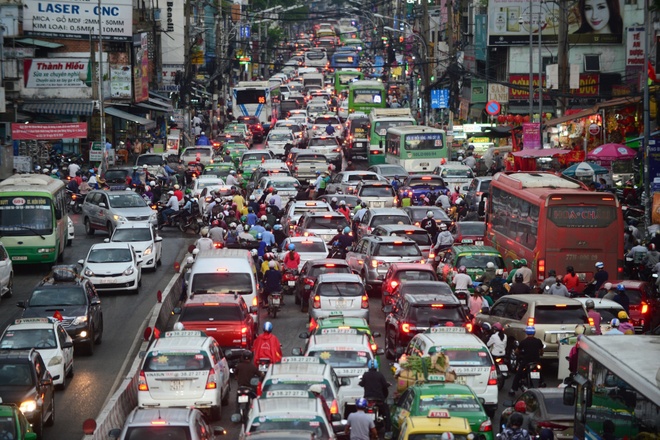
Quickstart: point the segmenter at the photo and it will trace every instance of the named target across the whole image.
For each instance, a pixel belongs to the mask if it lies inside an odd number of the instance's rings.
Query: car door
[[[101,302],[99,297],[93,285],[90,281],[85,281],[85,287],[88,304],[88,312],[89,318],[93,319],[94,333],[102,331],[102,319]]]
[[[347,252],[346,256],[346,260],[350,267],[353,272],[357,273],[361,273],[362,264],[364,263],[363,254],[365,247],[367,244],[365,240],[361,240],[354,246],[352,251]]]
[[[393,409],[391,416],[392,427],[395,432],[399,430],[405,419],[410,415],[412,408],[414,402],[415,394],[413,389],[409,388],[401,395]]]
[[[160,237],[157,233],[157,232],[153,227],[153,225],[150,225],[151,235],[153,242],[154,254],[157,262],[158,260],[159,262],[162,252],[162,237]]]
[[[217,341],[213,340],[210,346],[210,350],[212,357],[214,367],[215,371],[219,371],[222,376],[222,380],[223,390],[220,392],[223,393],[226,389],[228,393],[229,386],[230,374],[228,364],[223,352],[220,347]]]
[[[61,325],[57,325],[57,336],[63,355],[64,367],[65,365],[64,372],[70,371],[73,365],[73,351],[74,349],[72,344],[70,347],[64,348],[64,344],[68,342],[72,342],[72,338],[68,334],[62,327]]]
[[[41,395],[44,407],[42,407],[42,420],[47,421],[54,409],[52,405],[54,401],[53,397],[54,389],[52,382],[52,378],[46,367],[40,354],[35,352],[35,357],[33,358],[34,366],[37,377],[37,389]]]
[[[110,209],[108,196],[106,194],[98,193],[99,196],[97,205],[95,205],[96,209],[96,216],[95,221],[98,226],[105,228],[108,221],[110,217]]]
[[[357,228],[358,238],[361,238],[367,235],[368,235],[368,230],[369,224],[373,216],[371,211],[367,210],[361,218]]]
[[[4,246],[0,242],[0,295],[5,293],[4,290],[9,288],[9,284],[13,268],[11,260]]]

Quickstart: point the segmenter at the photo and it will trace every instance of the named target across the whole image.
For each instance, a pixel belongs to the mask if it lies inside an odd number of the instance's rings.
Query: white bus
[[[279,86],[268,81],[245,81],[239,83],[232,91],[232,109],[234,117],[245,116],[256,116],[262,124],[266,123],[270,123],[273,113],[272,102],[272,95]]]

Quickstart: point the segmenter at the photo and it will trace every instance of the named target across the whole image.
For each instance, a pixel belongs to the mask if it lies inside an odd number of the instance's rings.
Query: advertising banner
[[[132,95],[131,92],[131,70],[129,65],[110,65],[110,78],[111,98],[130,99]]]
[[[64,139],[87,138],[87,122],[81,122],[79,123],[61,123],[45,124],[35,123],[25,124],[11,123],[12,140],[51,140]]]
[[[171,92],[179,91],[179,86],[175,84],[176,71],[184,72],[184,65],[168,64],[163,64],[162,67],[162,82],[159,88],[160,91]]]
[[[53,38],[82,39],[99,39],[99,5],[98,1],[86,0],[72,1],[24,0],[23,5],[23,26],[24,34],[30,36],[41,36]],[[130,41],[132,34],[133,0],[104,0],[101,6],[101,20],[103,41]]]
[[[80,79],[81,74],[88,75],[88,69],[89,59],[55,58],[39,58],[35,59],[24,59],[24,88],[76,88],[87,87],[84,81]]]
[[[644,27],[633,27],[627,29],[626,46],[626,66],[644,66],[644,50],[645,32]]]
[[[184,4],[184,0],[168,0],[164,1],[166,9],[165,22],[163,26],[167,36],[163,38],[161,42],[162,48],[162,64],[175,64],[182,65],[185,59],[184,54],[184,29],[185,25]]]
[[[133,59],[134,83],[134,102],[142,102],[148,100],[149,95],[148,56],[148,37],[147,33],[142,33],[133,36],[133,45],[134,55]]]
[[[539,123],[522,123],[523,131],[523,149],[541,149],[541,137],[539,129]]]
[[[509,87],[509,101],[529,101],[529,74],[509,74],[509,82],[516,87]],[[536,73],[533,77],[534,99],[538,99],[539,77]],[[546,87],[545,80],[545,76],[543,76],[541,85],[544,89]],[[544,97],[544,99],[549,97]]]
[[[560,9],[558,2],[534,2],[530,11],[529,2],[525,1],[505,0],[489,0],[488,5],[488,45],[529,45],[529,37],[531,32],[536,43],[539,30],[544,43],[556,43],[558,39]],[[575,2],[568,12],[568,42],[572,44],[621,44],[623,40],[623,9],[621,0],[611,0],[594,6],[588,1]]]

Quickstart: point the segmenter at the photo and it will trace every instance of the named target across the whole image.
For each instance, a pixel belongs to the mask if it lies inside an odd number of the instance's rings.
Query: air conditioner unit
[[[8,92],[15,92],[20,91],[20,81],[18,80],[5,80],[4,83],[5,90]]]

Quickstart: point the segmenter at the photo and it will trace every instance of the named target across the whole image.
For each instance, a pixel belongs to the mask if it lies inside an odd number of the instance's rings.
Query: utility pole
[[[184,74],[179,86],[180,88],[180,107],[183,111],[184,119],[184,134],[189,126],[190,117],[188,107],[190,90],[192,73],[191,44],[191,17],[192,13],[191,9],[191,0],[185,0],[184,7],[185,22],[184,29]],[[189,140],[188,136],[184,136],[184,148],[186,145],[186,140]]]
[[[569,73],[568,58],[569,49],[568,44],[568,21],[567,4],[566,0],[559,0],[558,4],[560,8],[559,18],[558,41],[558,94],[557,105],[558,115],[564,116],[566,111],[567,103],[567,98],[569,90],[569,80],[568,75]]]
[[[423,81],[423,93],[422,97],[423,103],[423,110],[424,124],[427,125],[428,123],[430,103],[430,78],[431,66],[434,55],[429,53],[429,44],[427,43],[429,40],[429,23],[428,0],[421,0],[422,4],[422,22],[421,35],[424,45],[423,49],[425,52],[423,59],[425,64],[422,70],[424,74]],[[447,0],[447,4],[451,3]]]
[[[447,40],[449,61],[447,64],[447,70],[450,69],[454,61],[454,42],[453,13],[452,0],[446,0],[447,10]],[[448,117],[448,125],[449,131],[453,131],[453,112],[449,108]],[[451,78],[451,75],[448,76]],[[451,91],[451,85],[450,88]]]

